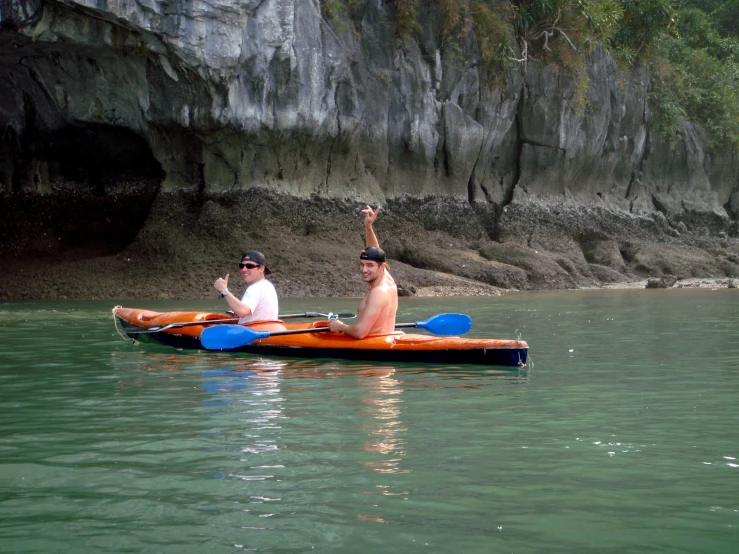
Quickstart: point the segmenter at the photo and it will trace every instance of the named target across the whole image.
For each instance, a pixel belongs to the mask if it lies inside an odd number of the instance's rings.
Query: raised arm
[[[214,282],[214,286],[224,299],[229,307],[230,310],[234,312],[235,315],[241,318],[251,315],[252,311],[251,308],[239,300],[236,296],[229,292],[224,297],[223,292],[228,291],[228,285],[229,273],[223,278],[219,278]]]
[[[373,224],[380,211],[381,207],[378,205],[374,211],[368,204],[362,211],[365,215],[364,226],[365,224],[365,233],[366,247],[375,247],[379,248],[379,244],[373,228]]]

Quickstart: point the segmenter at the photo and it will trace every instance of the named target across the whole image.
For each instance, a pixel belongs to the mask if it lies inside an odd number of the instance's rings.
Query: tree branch
[[[576,52],[581,53],[578,49],[562,29],[557,28],[557,29],[567,41],[570,45]]]

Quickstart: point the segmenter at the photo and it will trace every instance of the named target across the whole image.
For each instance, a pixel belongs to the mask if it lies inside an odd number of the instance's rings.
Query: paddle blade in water
[[[258,331],[239,325],[220,325],[218,326],[210,327],[203,330],[200,336],[201,343],[204,348],[211,350],[223,350],[236,348],[247,345],[258,339],[269,337],[271,333]]]
[[[448,313],[444,314],[440,314],[422,322],[417,322],[416,326],[425,329],[434,334],[446,336],[461,335],[469,332],[472,327],[472,320],[467,314],[461,314]]]

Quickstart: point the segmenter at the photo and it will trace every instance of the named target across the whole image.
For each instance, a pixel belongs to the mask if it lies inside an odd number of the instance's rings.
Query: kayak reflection
[[[379,455],[359,462],[374,472],[384,474],[393,474],[410,472],[401,468],[402,461],[406,454],[406,438],[408,430],[402,420],[403,399],[402,395],[404,391],[399,380],[393,377],[396,368],[382,368],[374,367],[363,370],[365,375],[373,377],[372,379],[364,379],[358,382],[365,388],[366,393],[362,400],[362,411],[364,422],[361,427],[367,437],[363,445],[364,452]],[[380,483],[375,486],[382,488],[384,484]]]

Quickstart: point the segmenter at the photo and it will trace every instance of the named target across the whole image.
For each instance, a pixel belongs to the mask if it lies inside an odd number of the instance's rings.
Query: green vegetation
[[[672,140],[679,131],[679,120],[685,118],[702,126],[708,133],[711,144],[739,147],[739,0],[428,0],[440,14],[439,40],[447,55],[459,56],[473,32],[483,75],[492,83],[502,79],[513,64],[525,64],[532,60],[555,63],[575,78],[581,92],[587,83],[584,71],[586,55],[599,45],[607,49],[622,66],[648,64],[653,81],[651,93],[655,130],[664,138]],[[413,36],[420,32],[421,0],[390,0],[395,19],[395,31],[398,36]],[[352,16],[361,0],[321,0],[324,17],[335,25],[340,17]]]
[[[511,58],[514,54],[514,35],[512,29],[508,24],[508,5],[495,2],[488,2],[484,0],[472,0],[470,7],[470,14],[473,23],[480,55],[480,62],[483,72],[491,82],[496,81],[498,76],[503,76],[511,63]]]
[[[665,80],[688,119],[701,125],[708,133],[711,144],[715,146],[729,144],[735,147],[739,146],[739,32],[738,28],[739,0],[709,1],[698,2],[682,1],[676,13],[676,32],[665,41],[660,50],[662,65],[666,67]]]
[[[322,16],[331,26],[336,32],[342,32],[348,28],[348,26],[344,21],[343,16],[345,13],[345,5],[339,0],[323,0],[321,3],[321,10]]]
[[[347,22],[355,19],[358,13],[362,12],[365,6],[365,0],[320,0],[322,18],[328,22],[336,33],[342,33],[348,30],[350,26]]]

